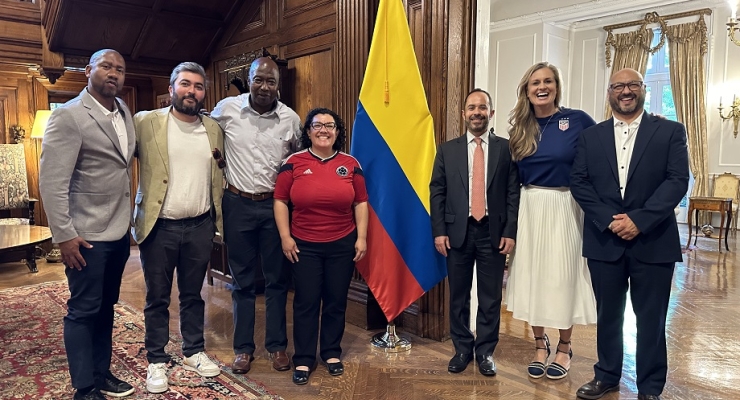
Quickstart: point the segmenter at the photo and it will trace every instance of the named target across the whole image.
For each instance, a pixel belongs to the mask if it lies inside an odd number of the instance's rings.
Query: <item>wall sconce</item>
[[[731,41],[740,47],[740,41],[735,36],[736,31],[739,29],[737,26],[739,22],[736,17],[737,5],[735,0],[728,0],[728,3],[731,9],[732,14],[728,19],[727,25],[728,35]]]
[[[729,112],[727,116],[723,115],[723,110],[722,101],[720,97],[720,103],[718,108],[720,117],[724,121],[732,119],[734,124],[734,131],[733,129],[734,138],[737,138],[738,132],[738,124],[740,120],[740,100],[735,95],[733,98],[733,102],[730,108]]]

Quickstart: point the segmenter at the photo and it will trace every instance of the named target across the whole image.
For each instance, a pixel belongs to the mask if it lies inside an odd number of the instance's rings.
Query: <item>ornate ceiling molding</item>
[[[670,13],[686,11],[693,9],[726,5],[726,0],[622,0],[618,1],[610,0],[590,0],[579,4],[550,10],[537,12],[512,18],[490,22],[490,32],[496,32],[539,23],[555,25],[564,29],[588,29],[621,22],[641,17],[648,11],[656,11],[660,13]]]

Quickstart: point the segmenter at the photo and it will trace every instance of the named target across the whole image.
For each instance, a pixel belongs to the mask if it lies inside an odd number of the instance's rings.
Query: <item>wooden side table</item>
[[[4,253],[14,251],[21,251],[25,252],[27,265],[30,271],[34,273],[37,272],[37,268],[35,258],[35,249],[36,245],[51,239],[52,235],[50,229],[47,227],[31,225],[0,225],[0,253]]]
[[[695,216],[698,221],[698,213],[700,210],[718,212],[721,214],[721,219],[718,236],[719,244],[719,250],[721,253],[722,235],[723,229],[725,233],[724,237],[726,250],[729,251],[727,239],[732,217],[732,198],[708,197],[689,197],[688,218],[689,237],[688,238],[687,247],[691,244],[692,228],[692,211],[695,211]],[[694,245],[696,245],[699,227],[697,223],[694,241]],[[727,216],[727,220],[725,228],[721,227],[725,224],[725,215]]]

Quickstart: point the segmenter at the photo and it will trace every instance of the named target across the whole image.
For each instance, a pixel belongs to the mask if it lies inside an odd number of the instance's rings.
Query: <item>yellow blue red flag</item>
[[[445,260],[434,248],[430,219],[429,186],[435,155],[434,129],[412,43],[409,27],[401,0],[380,0],[368,62],[359,98],[352,134],[351,154],[357,158],[363,168],[369,196],[368,254],[357,266],[387,318],[390,322],[407,307],[446,276]]]

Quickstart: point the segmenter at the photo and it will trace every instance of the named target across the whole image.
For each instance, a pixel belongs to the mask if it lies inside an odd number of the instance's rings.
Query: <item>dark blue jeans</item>
[[[73,268],[66,268],[70,297],[67,303],[68,312],[64,319],[64,340],[70,371],[72,386],[77,390],[95,385],[100,386],[104,381],[106,372],[109,370],[112,350],[113,306],[118,301],[122,276],[130,252],[129,237],[127,233],[122,239],[110,242],[89,241],[93,247],[89,249],[80,247],[80,253],[88,264],[79,271]]]
[[[185,358],[205,350],[205,342],[203,333],[205,304],[201,296],[201,291],[212,249],[212,241],[215,235],[215,228],[210,214],[206,213],[198,217],[176,220],[158,219],[149,235],[139,246],[143,271],[147,290],[144,310],[145,322],[145,346],[147,350],[147,358],[150,363],[167,363],[171,357],[164,351],[169,339],[169,309],[174,272],[177,268],[177,281],[179,293],[180,321],[180,331],[183,337],[182,350]]]
[[[289,282],[289,269],[285,267],[285,258],[282,252],[281,242],[274,218],[272,199],[256,201],[225,191],[222,202],[224,225],[224,239],[227,245],[229,267],[233,280],[232,294],[234,322],[234,334],[233,345],[235,354],[253,354],[255,348],[254,335],[255,313],[255,271],[261,267],[265,278],[266,327],[265,347],[268,352],[284,351],[287,346],[286,319],[286,307]]]

